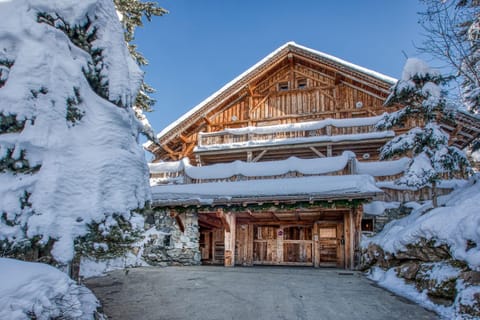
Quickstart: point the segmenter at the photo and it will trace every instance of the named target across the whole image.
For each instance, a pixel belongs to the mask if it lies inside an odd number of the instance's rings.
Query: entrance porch
[[[245,210],[226,212],[222,208],[215,211],[198,211],[198,218],[200,229],[200,240],[199,245],[202,258],[202,264],[213,264],[229,266],[240,265],[244,266],[263,265],[290,265],[320,267],[333,267],[349,269],[354,269],[357,261],[355,256],[358,252],[361,229],[361,206],[351,208],[327,209],[321,208],[285,210],[273,207],[268,210],[255,211]]]

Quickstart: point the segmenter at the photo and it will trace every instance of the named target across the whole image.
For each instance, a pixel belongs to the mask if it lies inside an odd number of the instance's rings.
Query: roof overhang
[[[359,79],[368,79],[372,86],[386,90],[398,80],[388,76],[321,52],[297,44],[293,42],[288,42],[277,49],[243,73],[228,83],[219,90],[213,94],[166,127],[157,135],[160,145],[165,144],[177,136],[186,128],[200,119],[218,104],[244,89],[246,85],[257,77],[264,71],[268,69],[291,54],[295,54],[314,61],[334,67],[338,74],[346,73]],[[154,143],[149,141],[143,145],[148,150],[152,151],[156,148]]]
[[[152,187],[152,205],[158,207],[187,206],[214,206],[243,205],[255,203],[315,202],[324,201],[370,199],[384,191],[375,186],[374,179],[368,175],[346,175],[342,176],[315,176],[295,178],[254,180],[227,182],[213,182],[193,184],[163,185]]]

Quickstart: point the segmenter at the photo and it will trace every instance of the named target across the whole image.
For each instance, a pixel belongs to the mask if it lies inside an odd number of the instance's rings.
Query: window
[[[165,235],[163,241],[163,243],[164,247],[170,247],[171,245],[171,235]]]
[[[278,91],[285,91],[289,90],[289,83],[287,82],[280,82],[278,85]]]
[[[336,227],[322,227],[320,228],[319,229],[319,235],[321,239],[328,238],[336,238],[337,234],[336,229]]]
[[[362,219],[362,231],[374,232],[374,223],[373,219],[369,218],[365,218],[367,219]]]
[[[300,89],[306,89],[308,84],[308,83],[307,79],[303,78],[297,80],[297,88]]]

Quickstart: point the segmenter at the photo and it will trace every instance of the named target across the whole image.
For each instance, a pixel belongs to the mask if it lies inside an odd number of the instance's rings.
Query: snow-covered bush
[[[26,248],[44,248],[58,264],[69,264],[76,252],[105,254],[115,247],[116,251],[126,247],[118,244],[131,242],[136,230],[142,227],[141,218],[135,211],[141,209],[150,198],[147,167],[143,151],[137,140],[142,126],[132,109],[143,81],[143,74],[129,52],[124,37],[124,32],[112,0],[19,0],[0,2],[0,241],[3,255],[14,255]]]
[[[89,289],[76,283],[65,274],[54,268],[44,264],[27,262],[11,259],[0,258],[0,319],[18,320],[31,319],[76,319],[80,320],[103,319],[103,315],[97,312],[99,302]]]

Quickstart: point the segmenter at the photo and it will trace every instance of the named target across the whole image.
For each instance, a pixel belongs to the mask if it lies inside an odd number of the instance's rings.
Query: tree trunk
[[[437,194],[437,184],[435,180],[432,184],[432,203],[434,208],[438,207]]]

